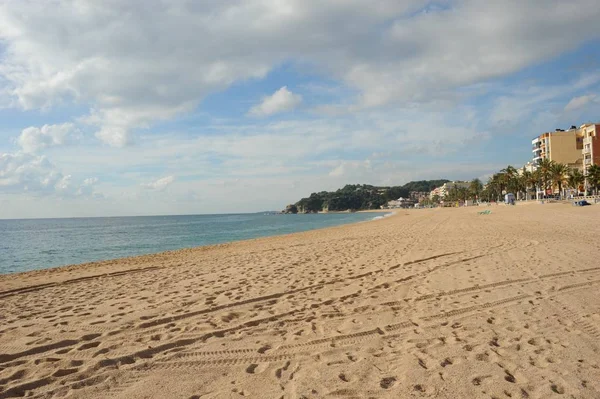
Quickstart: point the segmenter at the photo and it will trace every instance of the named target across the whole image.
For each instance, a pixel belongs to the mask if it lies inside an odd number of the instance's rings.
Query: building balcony
[[[589,159],[584,159],[584,165],[591,165],[592,161],[591,158],[587,158]]]

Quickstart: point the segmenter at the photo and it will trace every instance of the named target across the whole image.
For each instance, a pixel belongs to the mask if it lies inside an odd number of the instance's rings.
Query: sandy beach
[[[11,275],[0,276],[0,397],[57,398],[343,398],[600,398],[600,244],[598,240],[600,206],[574,207],[564,203],[508,207],[492,205],[490,215],[477,215],[481,208],[407,210],[380,220],[289,235],[132,258]]]

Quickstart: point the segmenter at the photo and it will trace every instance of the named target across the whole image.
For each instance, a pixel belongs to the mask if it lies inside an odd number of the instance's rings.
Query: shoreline
[[[116,263],[130,261],[138,261],[143,262],[152,260],[153,262],[158,257],[166,257],[192,251],[207,251],[226,248],[233,244],[259,242],[270,239],[304,234],[317,231],[333,229],[364,223],[379,221],[384,217],[380,218],[375,218],[367,220],[353,222],[307,230],[289,233],[270,235],[258,237],[197,246],[137,255],[79,263],[69,264],[14,273],[0,274],[0,286],[11,285],[5,281],[11,277],[37,277],[40,275],[47,275],[53,272],[71,272],[80,268],[97,268],[114,266]],[[380,213],[392,216],[396,214],[396,212],[373,211],[361,211],[365,213]],[[0,288],[0,296],[5,291]]]
[[[0,398],[13,396],[133,399],[251,397],[271,398],[290,397],[506,397],[547,398],[557,393],[589,399],[600,395],[600,360],[597,339],[600,334],[600,268],[596,261],[600,256],[596,236],[580,232],[593,231],[600,222],[600,208],[547,204],[537,207],[493,207],[491,214],[479,215],[477,207],[425,209],[378,219],[378,223],[355,223],[314,230],[109,261],[50,269],[0,277],[2,309],[0,334]]]

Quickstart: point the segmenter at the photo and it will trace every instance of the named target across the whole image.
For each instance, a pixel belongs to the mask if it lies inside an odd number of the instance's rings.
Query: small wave
[[[387,214],[377,216],[372,219],[373,220],[377,220],[385,218],[393,215],[395,213],[391,212],[393,213],[385,213]]]

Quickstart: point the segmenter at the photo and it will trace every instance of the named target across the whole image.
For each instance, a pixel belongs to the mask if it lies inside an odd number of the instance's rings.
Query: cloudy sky
[[[0,218],[244,212],[278,209],[314,191],[335,189],[349,183],[396,185],[412,180],[434,178],[469,179],[486,175],[506,165],[521,165],[530,158],[530,139],[541,132],[600,120],[600,9],[597,0],[468,0],[427,2],[415,0],[200,0],[0,0]]]

